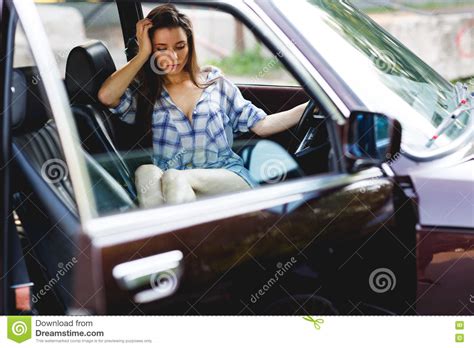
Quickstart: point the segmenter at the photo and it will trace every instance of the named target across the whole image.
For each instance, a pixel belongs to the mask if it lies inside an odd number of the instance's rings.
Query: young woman
[[[136,26],[136,35],[138,43],[138,52],[134,58],[105,81],[98,93],[98,99],[114,113],[119,114],[125,122],[136,123],[143,127],[145,137],[149,137],[149,143],[153,145],[154,164],[140,166],[134,173],[139,202],[142,207],[149,207],[164,203],[181,203],[195,200],[197,196],[236,191],[252,188],[256,185],[239,156],[232,151],[233,132],[251,132],[263,137],[285,130],[297,124],[307,104],[302,104],[290,110],[270,115],[243,98],[238,88],[215,67],[200,69],[197,62],[192,25],[188,17],[170,4],[159,6],[152,10],[145,19],[139,21]],[[135,78],[140,86],[134,92],[130,86]]]

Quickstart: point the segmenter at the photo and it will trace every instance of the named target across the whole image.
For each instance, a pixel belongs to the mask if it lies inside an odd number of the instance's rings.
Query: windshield
[[[354,92],[367,108],[394,116],[401,122],[403,129],[402,144],[403,150],[413,155],[425,157],[436,151],[438,152],[464,134],[472,124],[472,119],[466,111],[431,145],[427,147],[427,141],[434,135],[437,128],[456,108],[460,100],[459,91],[366,16],[346,1],[308,0],[289,1],[285,0],[274,0],[274,4],[295,28],[303,35],[319,54]]]

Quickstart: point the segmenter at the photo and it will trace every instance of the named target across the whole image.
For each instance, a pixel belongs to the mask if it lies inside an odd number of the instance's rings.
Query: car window
[[[279,57],[268,50],[243,23],[230,14],[218,10],[195,7],[187,7],[181,6],[180,9],[190,17],[194,28],[197,53],[200,65],[212,65],[217,66],[228,76],[239,84],[279,85],[298,86],[297,82],[287,71],[280,62]],[[143,12],[145,17],[157,4],[149,3],[143,5]]]
[[[99,63],[107,51],[111,52],[113,61],[119,70],[125,63],[121,33],[113,29],[118,23],[111,19],[117,16],[116,4],[63,3],[58,5],[38,5],[45,29],[51,33],[50,39],[59,65],[64,72],[67,60],[77,68],[67,69],[68,73],[64,77],[77,137],[76,141],[87,165],[84,173],[90,182],[95,215],[102,216],[152,207],[173,205],[275,185],[330,171],[331,146],[325,116],[317,100],[311,132],[306,126],[299,135],[294,128],[267,138],[258,137],[250,129],[270,114],[288,110],[305,103],[309,100],[303,89],[296,85],[291,75],[280,62],[277,54],[273,55],[255,39],[248,28],[240,26],[231,15],[212,10],[189,13],[195,29],[198,43],[198,62],[208,83],[201,93],[202,103],[196,102],[192,120],[188,120],[167,91],[153,108],[150,127],[145,133],[140,103],[146,95],[137,77],[128,87],[116,107],[108,107],[98,100],[97,75],[112,73],[110,60],[105,59],[104,65],[86,69],[91,64],[86,55],[93,55]],[[232,27],[246,38],[244,43],[236,43],[234,30],[225,31],[222,40],[228,35],[233,44],[224,48],[236,60],[235,47],[257,54],[236,63],[228,59],[229,55],[217,55],[218,39],[210,39],[205,32],[215,32],[223,23],[233,23]],[[21,49],[24,39],[21,34],[16,37],[19,49],[15,53],[15,66],[29,66],[31,62]],[[70,22],[79,25],[80,36],[74,28],[75,37],[67,30],[53,30],[63,25],[63,14],[71,14]],[[99,12],[90,22],[84,11],[94,5]],[[82,54],[74,56],[73,47],[82,45]],[[209,28],[200,28],[211,20],[214,26]],[[243,90],[238,87],[239,83],[249,84]],[[112,28],[113,33],[105,35],[106,28]],[[306,141],[303,147],[300,143],[304,137]],[[195,9],[185,8],[188,12]]]

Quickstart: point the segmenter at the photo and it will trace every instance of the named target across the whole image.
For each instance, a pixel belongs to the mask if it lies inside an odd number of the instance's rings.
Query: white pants
[[[140,207],[147,208],[159,205],[164,203],[171,204],[176,204],[194,201],[197,197],[202,196],[250,189],[250,186],[238,175],[231,171],[224,169],[196,169],[182,170],[170,169],[164,172],[158,167],[152,164],[142,165],[135,171],[135,181]]]

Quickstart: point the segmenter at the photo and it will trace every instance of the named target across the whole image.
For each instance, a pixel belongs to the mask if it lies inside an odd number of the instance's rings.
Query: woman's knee
[[[193,201],[196,199],[195,193],[187,180],[187,176],[185,175],[184,171],[174,169],[170,169],[165,171],[163,175],[161,180],[162,190],[164,194],[166,202],[172,204],[183,203]]]
[[[180,170],[174,169],[168,169],[163,173],[162,180],[163,183],[170,183],[174,182],[178,180],[182,180],[183,178],[182,172]]]
[[[178,187],[189,186],[189,183],[185,174],[184,171],[179,170],[175,169],[169,169],[164,172],[162,176],[161,181],[162,190],[164,191]]]
[[[138,167],[135,172],[135,178],[140,178],[159,175],[160,177],[163,173],[163,172],[160,168],[155,165],[151,164],[146,164]]]
[[[155,165],[147,164],[139,167],[135,172],[135,182],[140,206],[145,207],[152,207],[163,203],[163,196],[161,190],[161,184],[160,180],[163,173],[161,169]]]

